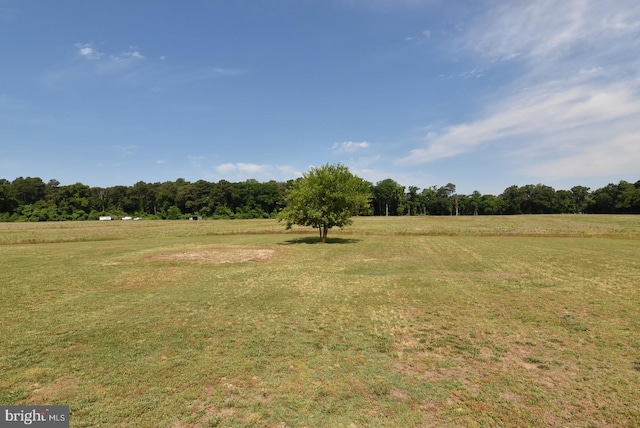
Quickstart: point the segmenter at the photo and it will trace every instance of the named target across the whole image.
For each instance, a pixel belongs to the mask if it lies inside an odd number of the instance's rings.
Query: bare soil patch
[[[68,400],[75,396],[77,392],[78,383],[74,377],[70,375],[66,375],[50,382],[42,384],[38,383],[35,383],[31,385],[32,390],[27,399],[27,403],[35,405],[41,405],[57,400],[62,400],[61,402]]]
[[[275,257],[277,252],[271,249],[239,248],[228,247],[226,248],[196,248],[153,255],[149,259],[159,261],[174,261],[218,264],[248,262],[263,262]]]

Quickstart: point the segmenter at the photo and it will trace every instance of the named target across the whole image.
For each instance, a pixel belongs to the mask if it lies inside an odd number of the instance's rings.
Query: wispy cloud
[[[89,43],[76,43],[75,46],[78,51],[78,55],[83,58],[88,60],[95,61],[100,60],[104,55],[103,53],[99,52]]]
[[[428,30],[424,30],[419,33],[414,33],[409,35],[405,37],[405,41],[408,42],[422,42],[431,39],[433,33],[432,31],[427,29]]]
[[[275,165],[238,162],[239,163],[224,163],[214,166],[214,173],[207,175],[211,178],[220,179],[224,179],[232,181],[242,181],[248,179],[255,179],[263,181],[274,180],[286,180],[302,176],[302,173],[292,166],[286,165]]]
[[[478,67],[471,68],[472,69],[450,74],[443,74],[439,75],[439,79],[460,79],[465,80],[473,78],[482,78],[485,74],[483,69]]]
[[[465,34],[464,43],[467,48],[493,60],[503,60],[520,59],[532,62],[542,62],[597,57],[614,55],[618,44],[634,43],[640,26],[640,4],[634,0],[614,0],[607,2],[596,0],[567,0],[562,2],[547,0],[537,0],[530,2],[503,2],[498,7],[489,9],[475,21],[469,32]]]
[[[98,49],[93,43],[75,43],[75,61],[64,61],[45,72],[43,82],[50,87],[55,87],[60,84],[72,83],[96,77],[110,77],[123,80],[131,74],[138,72],[143,69],[142,65],[146,63],[148,59],[133,45],[120,52],[110,52]]]
[[[212,165],[205,156],[187,156],[193,174],[195,172],[198,177],[211,181],[227,180],[233,182],[244,181],[248,179],[255,179],[262,182],[271,180],[284,181],[302,176],[302,172],[298,171],[295,167],[288,165],[259,164],[248,162],[230,162],[214,164]]]
[[[539,86],[507,99],[493,111],[485,113],[482,119],[445,128],[427,135],[425,148],[415,149],[404,161],[408,163],[424,163],[473,151],[485,144],[507,143],[507,149],[520,155],[558,154],[562,150],[580,150],[603,139],[605,143],[615,136],[628,134],[633,131],[640,116],[640,102],[637,85],[628,82],[600,87],[589,85],[574,86],[557,88],[558,85]]]
[[[147,59],[137,50],[127,50],[129,51],[124,51],[118,54],[113,55],[109,55],[109,62],[112,66],[111,69],[117,69],[118,67],[113,66],[124,66]]]
[[[113,152],[124,158],[133,156],[138,153],[139,148],[140,147],[136,145],[132,145],[122,146],[117,145],[112,147]]]
[[[337,143],[333,144],[332,149],[337,152],[344,153],[352,153],[361,150],[369,148],[370,144],[366,141],[358,142],[348,141]]]
[[[164,55],[150,59],[136,46],[132,45],[121,51],[109,50],[103,47],[99,48],[93,43],[82,42],[74,44],[76,61],[63,63],[47,72],[43,79],[46,85],[53,87],[62,82],[74,82],[78,80],[96,77],[112,77],[123,83],[131,85],[144,85],[151,90],[157,92],[167,88],[226,77],[230,78],[245,75],[248,71],[238,68],[215,66],[206,66],[190,67],[186,65],[172,63]]]
[[[632,177],[637,177],[640,160],[640,152],[637,147],[640,140],[640,133],[633,130],[627,130],[616,135],[609,139],[596,141],[585,145],[578,150],[565,150],[564,152],[556,153],[556,157],[549,158],[529,166],[525,166],[523,172],[530,176],[558,179],[580,178],[613,176],[624,177],[628,174]]]
[[[278,171],[281,177],[283,177],[289,179],[295,178],[302,177],[303,173],[303,172],[292,166],[286,165],[282,166],[277,166],[276,168]]]
[[[640,50],[640,6],[637,2],[624,0],[603,3],[596,0],[554,1],[541,0],[525,3],[509,2],[488,10],[465,34],[461,44],[470,56],[484,60],[486,68],[498,67],[506,61],[518,64],[519,74],[512,75],[511,79],[485,107],[476,113],[475,120],[432,129],[424,139],[424,145],[411,151],[399,164],[420,164],[489,148],[510,156],[509,161],[523,172],[542,178],[549,176],[569,178],[588,175],[636,172],[640,159],[640,153],[637,149],[637,125],[640,121],[640,59],[628,53]]]
[[[108,54],[99,51],[90,43],[76,43],[77,52],[80,57],[87,60],[96,62],[122,64],[145,59],[145,58],[135,46],[130,46],[127,50],[117,53]]]
[[[222,174],[234,173],[247,174],[260,174],[273,168],[271,165],[262,165],[250,163],[226,163],[215,166],[216,171]]]

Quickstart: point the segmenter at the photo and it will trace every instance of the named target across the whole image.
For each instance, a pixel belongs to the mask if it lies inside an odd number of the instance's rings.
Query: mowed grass
[[[69,404],[72,427],[263,427],[532,426],[640,426],[640,216],[518,216],[514,217],[416,218],[360,218],[349,229],[330,231],[328,244],[316,244],[316,231],[298,228],[288,232],[274,220],[95,222],[29,224],[0,223],[0,404]]]

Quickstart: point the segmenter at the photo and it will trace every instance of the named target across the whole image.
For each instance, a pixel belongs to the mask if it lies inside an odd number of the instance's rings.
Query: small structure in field
[[[99,219],[99,221],[109,221],[114,219],[110,216],[100,216]]]

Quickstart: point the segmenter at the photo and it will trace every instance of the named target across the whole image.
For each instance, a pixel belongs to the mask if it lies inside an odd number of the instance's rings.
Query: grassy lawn
[[[565,216],[360,218],[349,229],[329,231],[329,244],[317,244],[317,231],[298,228],[288,232],[274,220],[38,223],[0,223],[0,404],[62,404],[71,406],[71,427],[235,427],[564,426],[640,426],[640,216]]]

